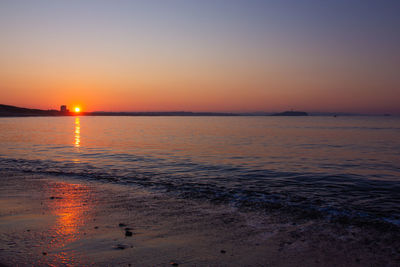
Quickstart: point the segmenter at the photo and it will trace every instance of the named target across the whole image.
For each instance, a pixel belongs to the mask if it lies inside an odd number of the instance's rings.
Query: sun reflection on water
[[[81,147],[80,146],[80,119],[81,118],[77,117],[75,119],[75,135],[74,146],[77,148]]]

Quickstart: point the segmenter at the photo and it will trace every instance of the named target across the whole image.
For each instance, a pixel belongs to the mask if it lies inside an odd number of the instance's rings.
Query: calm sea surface
[[[270,203],[284,207],[292,207],[317,210],[329,216],[343,216],[382,220],[400,225],[400,117],[177,117],[33,117],[29,118],[0,118],[0,168],[5,170],[73,176],[82,179],[92,179],[146,187],[152,190],[166,191],[181,196],[227,201],[235,205],[247,204],[255,207]]]

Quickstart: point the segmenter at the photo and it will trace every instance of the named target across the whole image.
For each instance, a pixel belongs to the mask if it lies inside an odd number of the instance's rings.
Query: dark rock
[[[223,218],[222,220],[225,224],[229,224],[235,222],[235,219],[233,218]]]
[[[131,236],[134,234],[130,231],[126,231],[125,234],[125,236]]]
[[[173,266],[178,266],[179,264],[175,262],[174,262],[169,263]]]
[[[225,250],[221,250],[220,253],[225,254],[227,252]]]
[[[119,244],[114,247],[116,249],[123,250],[129,247],[127,245]]]
[[[47,255],[47,252],[42,252],[43,255]]]
[[[128,226],[122,223],[119,223],[119,227],[125,227]]]
[[[95,225],[94,229],[98,229],[100,227],[96,226]]]

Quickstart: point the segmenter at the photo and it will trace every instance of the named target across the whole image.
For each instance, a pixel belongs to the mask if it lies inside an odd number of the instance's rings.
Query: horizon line
[[[79,113],[83,114],[88,113],[188,113],[199,114],[203,113],[222,114],[242,115],[251,114],[269,115],[279,113],[290,111],[297,112],[305,112],[309,114],[320,115],[348,115],[358,116],[356,115],[365,116],[373,116],[396,115],[400,115],[400,113],[394,112],[395,113],[385,112],[378,113],[362,112],[354,112],[342,111],[338,112],[332,111],[308,111],[297,109],[289,109],[291,110],[269,111],[202,111],[180,110],[148,110],[132,111],[126,110],[122,111],[113,111],[101,110],[89,111],[81,110]],[[27,107],[13,106],[15,105],[0,104],[0,106],[5,106],[26,109],[45,111],[56,111],[60,112],[60,109],[44,109]]]

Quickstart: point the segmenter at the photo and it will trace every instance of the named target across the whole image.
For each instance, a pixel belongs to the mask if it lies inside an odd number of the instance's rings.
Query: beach
[[[241,0],[201,1],[97,1],[1,0],[0,5],[0,248],[0,267],[23,266],[275,266],[279,267],[400,266],[400,34],[400,1],[245,1]]]
[[[166,193],[152,192],[136,186],[125,186],[95,181],[86,181],[69,177],[36,174],[13,171],[1,171],[0,218],[0,262],[6,266],[24,266],[33,264],[37,266],[80,266],[84,265],[107,266],[371,266],[398,266],[400,260],[398,231],[367,226],[357,226],[317,219],[296,219],[280,214],[241,209],[225,204],[200,201],[174,197]]]

